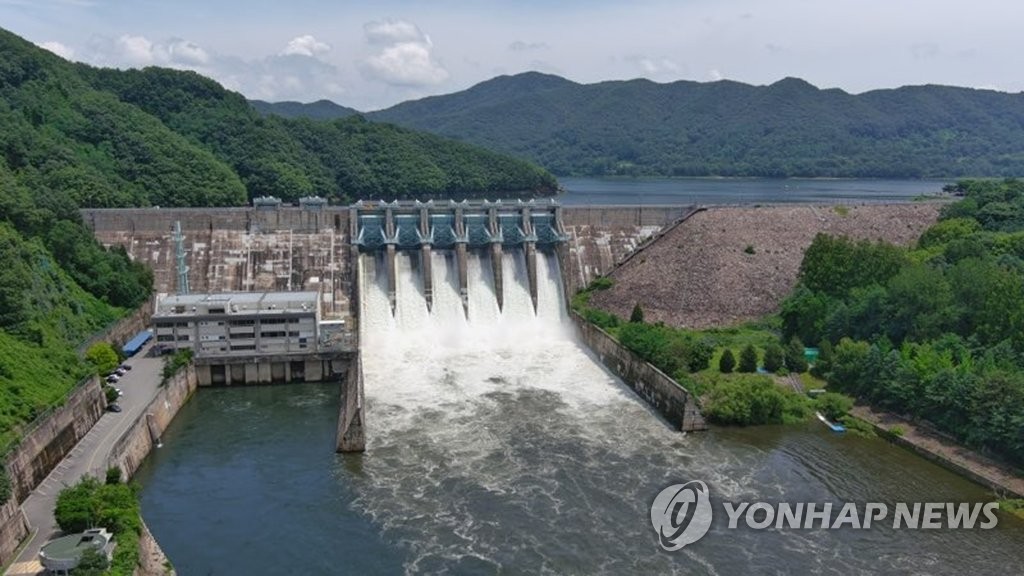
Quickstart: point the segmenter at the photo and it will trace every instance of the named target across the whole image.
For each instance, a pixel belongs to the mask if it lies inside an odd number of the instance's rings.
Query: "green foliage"
[[[732,373],[736,366],[736,359],[731,349],[726,349],[722,354],[719,360],[719,371],[724,374]]]
[[[747,245],[744,250],[745,253],[748,254],[752,255],[756,253],[756,251],[753,245]]]
[[[804,353],[805,349],[804,345],[798,338],[794,337],[790,341],[785,350],[785,366],[791,373],[802,373],[808,371],[808,363]]]
[[[458,93],[407,102],[366,116],[372,119],[392,122],[527,157],[561,175],[817,177],[877,177],[886,178],[961,177],[967,175],[1018,175],[1024,173],[1024,161],[1019,144],[1024,138],[1024,105],[1016,94],[939,86],[906,87],[852,95],[833,90],[820,90],[799,79],[787,78],[768,86],[752,86],[730,81],[706,83],[683,81],[661,84],[646,80],[612,81],[583,85],[555,76],[532,72],[497,77]]]
[[[380,199],[474,196],[529,196],[554,193],[557,184],[552,175],[526,162],[468,145],[389,125],[370,123],[357,115],[316,122],[303,119],[290,120],[275,116],[263,117],[240,96],[195,73],[155,68],[125,71],[82,68],[82,72],[94,88],[112,91],[116,96],[159,119],[164,125],[200,144],[236,173],[250,198],[269,194],[291,202],[314,193],[342,203],[359,198]]]
[[[119,364],[120,360],[118,355],[111,344],[107,342],[98,342],[90,347],[86,352],[85,359],[95,368],[95,373],[100,375],[108,373],[115,369]]]
[[[810,412],[810,401],[804,396],[775,384],[770,377],[760,376],[738,376],[719,382],[705,398],[703,405],[703,413],[710,420],[720,424],[746,426],[751,425],[792,423],[805,420]]]
[[[826,378],[832,368],[833,352],[832,344],[829,340],[825,339],[818,343],[819,353],[814,365],[810,368],[810,374],[818,378]]]
[[[94,527],[104,527],[112,532],[117,543],[109,573],[127,576],[133,573],[139,558],[139,536],[141,532],[140,508],[137,497],[138,489],[135,485],[115,483],[101,484],[97,479],[87,476],[77,484],[63,489],[58,496],[54,515],[58,525],[64,532],[73,533]]]
[[[701,371],[708,368],[714,353],[714,346],[710,340],[697,333],[676,329],[660,324],[654,325],[630,322],[617,327],[616,335],[620,343],[668,375],[673,376]]]
[[[634,307],[631,312],[630,319],[629,318],[630,323],[640,323],[644,322],[644,315],[643,310],[640,303],[636,303]]]
[[[888,434],[894,437],[901,437],[906,433],[903,427],[899,425],[893,425],[887,430]]]
[[[741,349],[737,371],[741,373],[753,373],[757,371],[758,361],[758,357],[756,349],[751,343]]]
[[[93,548],[87,548],[81,555],[79,562],[74,571],[74,576],[101,576],[109,567],[109,561],[103,553]]]
[[[776,342],[772,342],[765,349],[763,360],[763,366],[764,370],[770,373],[777,373],[785,366],[785,356],[784,351],[780,345]]]
[[[113,387],[109,386],[104,386],[103,390],[107,404],[109,405],[114,403],[118,401],[119,396],[118,392]]]
[[[835,239],[817,238],[801,266],[801,284],[782,305],[783,333],[822,341],[814,374],[828,379],[829,387],[879,407],[924,420],[970,445],[1000,454],[1018,465],[1024,462],[1024,183],[1013,181],[964,181],[955,187],[965,198],[943,208],[941,221],[923,234],[915,250],[908,251]],[[846,259],[876,271],[865,277],[842,262]]]
[[[162,385],[165,384],[179,372],[190,364],[193,358],[193,351],[190,349],[180,349],[170,356],[165,357],[164,364],[161,374],[162,378]]]
[[[612,288],[614,284],[614,280],[609,277],[602,276],[595,279],[591,282],[589,289],[592,290],[596,290],[600,291],[605,290]]]
[[[621,323],[619,318],[613,314],[589,306],[589,298],[594,291],[606,289],[611,286],[611,280],[598,278],[589,287],[573,296],[571,303],[571,308],[582,316],[589,322],[607,331],[616,329]],[[601,280],[607,280],[607,282],[597,282]]]
[[[848,414],[855,403],[851,397],[842,394],[831,392],[828,392],[818,395],[814,400],[815,408],[832,421],[839,420]]]
[[[108,468],[105,475],[105,484],[120,484],[122,479],[122,472],[120,468],[121,467],[113,466]]]

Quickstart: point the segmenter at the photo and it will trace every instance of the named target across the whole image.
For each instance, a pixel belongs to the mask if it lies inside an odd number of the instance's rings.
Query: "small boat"
[[[846,428],[840,424],[834,423],[828,420],[820,411],[816,411],[815,414],[818,419],[827,426],[834,432],[845,432]]]

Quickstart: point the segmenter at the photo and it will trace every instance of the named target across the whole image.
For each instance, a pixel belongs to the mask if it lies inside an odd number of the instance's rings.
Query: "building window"
[[[158,342],[173,342],[175,339],[173,335],[160,335],[156,338]]]
[[[188,341],[190,338],[188,334],[181,334],[183,335],[178,335],[177,340],[180,341]]]
[[[219,308],[210,308],[209,311],[210,314],[224,314],[225,312],[225,308],[221,307],[217,307]]]

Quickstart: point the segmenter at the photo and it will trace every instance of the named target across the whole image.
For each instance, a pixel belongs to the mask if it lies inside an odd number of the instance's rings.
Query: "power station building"
[[[166,348],[192,349],[197,358],[238,355],[284,355],[313,353],[317,351],[320,337],[319,295],[316,291],[301,292],[280,292],[165,295],[158,298],[152,319],[158,344]]]

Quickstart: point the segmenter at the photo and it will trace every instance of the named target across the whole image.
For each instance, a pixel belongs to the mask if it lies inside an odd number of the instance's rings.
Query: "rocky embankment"
[[[819,232],[860,239],[883,240],[904,245],[912,244],[926,228],[935,222],[941,204],[929,202],[885,205],[834,206],[801,204],[752,207],[715,207],[694,215],[613,272],[614,285],[611,289],[596,293],[591,301],[593,305],[626,318],[637,301],[643,307],[646,321],[695,328],[728,325],[754,319],[776,311],[780,302],[794,287],[804,251]]]

